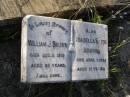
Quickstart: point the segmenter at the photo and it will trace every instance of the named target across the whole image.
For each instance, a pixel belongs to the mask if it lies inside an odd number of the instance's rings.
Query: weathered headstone
[[[90,23],[84,22],[74,21],[73,25],[75,34],[75,59],[72,68],[73,69],[72,74],[72,80],[85,80],[104,79],[108,78],[108,35],[107,30],[108,30],[106,25]]]
[[[45,81],[45,82],[54,81],[66,81],[70,80],[70,66],[71,68],[69,61],[69,51],[68,49],[70,37],[70,28],[71,24],[70,20],[59,19],[46,17],[28,16],[24,18],[23,23],[22,42],[22,61],[21,59],[22,65],[22,81],[36,82],[40,82]]]
[[[59,82],[68,81],[75,80],[73,81],[80,80],[87,80],[100,79],[104,79],[108,78],[108,42],[107,27],[106,25],[90,23],[77,21],[73,21],[65,19],[61,19],[49,17],[35,16],[27,16],[23,19],[22,28],[22,36],[21,57],[21,78],[22,82]]]

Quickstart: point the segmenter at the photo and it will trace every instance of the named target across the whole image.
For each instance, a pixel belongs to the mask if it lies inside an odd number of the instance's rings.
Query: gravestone
[[[107,79],[108,77],[108,41],[107,26],[103,24],[98,24],[73,20],[62,19],[49,17],[41,16],[29,16],[31,15],[27,16],[23,19],[22,27],[21,54],[21,78],[22,82],[64,82],[69,81],[90,80]],[[85,76],[80,76],[83,75]]]

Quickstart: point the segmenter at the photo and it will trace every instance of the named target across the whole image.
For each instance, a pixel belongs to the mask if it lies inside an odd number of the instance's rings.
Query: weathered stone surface
[[[108,32],[107,25],[100,24],[96,24],[87,22],[76,21],[72,21],[73,26],[72,30],[74,34],[74,51],[75,57],[72,66],[72,80],[94,80],[107,79],[108,77]]]
[[[57,12],[76,9],[87,7],[94,6],[101,6],[112,5],[116,5],[120,4],[120,1],[122,0],[0,0],[0,20],[9,19],[20,17],[22,17],[28,14],[41,14]]]
[[[88,22],[84,22],[76,20],[72,20],[56,18],[42,16],[28,15],[23,19],[22,24],[22,29],[21,50],[21,81],[23,82],[36,83],[41,82],[43,83],[48,82],[46,83],[53,82],[62,82],[82,80],[92,80],[107,79],[108,77],[108,32],[107,25],[101,24],[97,24]],[[83,75],[85,76],[80,76]]]
[[[62,19],[49,17],[39,16],[33,16],[27,15],[23,20],[22,25],[22,30],[21,49],[21,80],[24,82],[53,82],[70,81],[71,77],[71,67],[69,49],[71,29],[71,21],[66,19]]]

